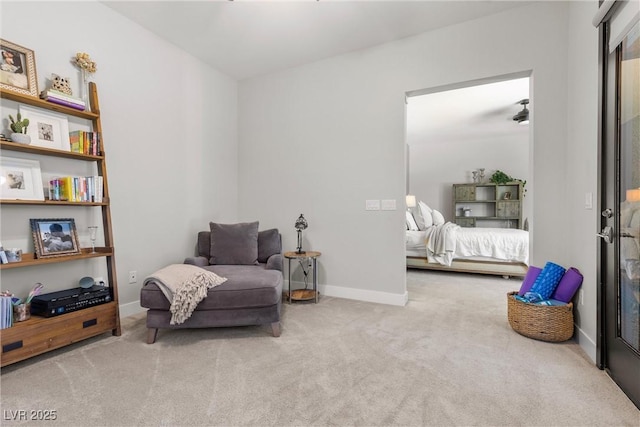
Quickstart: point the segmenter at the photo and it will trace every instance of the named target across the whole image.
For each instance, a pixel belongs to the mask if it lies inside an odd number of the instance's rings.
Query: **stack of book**
[[[73,152],[85,154],[95,155],[97,156],[101,154],[101,136],[99,132],[79,131],[73,131],[69,133],[70,145],[70,151]]]
[[[68,107],[75,109],[84,111],[86,108],[86,104],[83,100],[52,89],[47,89],[49,90],[41,91],[40,98],[45,100],[49,102]]]
[[[13,306],[12,297],[7,295],[2,295],[0,298],[0,329],[5,329],[11,327],[13,324]]]
[[[102,176],[89,176],[85,177],[79,176],[66,176],[55,178],[49,181],[49,199],[55,201],[86,202],[103,202],[103,188],[104,184]]]

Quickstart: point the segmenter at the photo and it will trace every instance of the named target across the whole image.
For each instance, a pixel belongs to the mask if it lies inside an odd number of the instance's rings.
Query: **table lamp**
[[[408,209],[412,208],[417,206],[416,199],[415,195],[406,195],[406,204]]]
[[[636,202],[640,201],[640,188],[636,188],[638,189],[632,189],[626,190],[626,201],[631,202]]]
[[[302,254],[306,253],[306,252],[302,250],[302,230],[306,229],[308,227],[308,223],[306,219],[304,218],[303,214],[300,214],[295,223],[295,227],[297,231],[297,248],[296,253],[298,254]]]

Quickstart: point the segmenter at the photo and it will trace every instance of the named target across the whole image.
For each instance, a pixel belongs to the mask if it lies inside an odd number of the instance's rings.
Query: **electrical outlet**
[[[107,286],[105,281],[103,277],[97,277],[95,278],[94,279],[94,285],[103,286]]]
[[[129,283],[132,284],[137,282],[137,271],[129,271]]]

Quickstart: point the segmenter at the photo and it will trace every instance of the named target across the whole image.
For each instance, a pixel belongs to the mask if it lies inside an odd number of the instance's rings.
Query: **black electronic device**
[[[89,288],[84,288],[80,287],[38,295],[31,300],[31,313],[47,317],[55,316],[106,303],[112,301],[111,291],[109,287],[95,285]]]

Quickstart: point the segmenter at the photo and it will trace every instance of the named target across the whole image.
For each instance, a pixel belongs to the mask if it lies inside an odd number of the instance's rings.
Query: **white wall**
[[[310,226],[305,235],[311,248],[322,251],[320,280],[327,294],[349,294],[363,298],[374,297],[367,291],[375,291],[393,301],[400,300],[405,291],[405,277],[403,204],[405,187],[404,146],[404,93],[409,91],[517,72],[532,70],[532,100],[536,109],[532,111],[530,168],[536,188],[532,188],[535,223],[531,227],[534,249],[531,259],[535,265],[553,259],[563,264],[567,258],[560,236],[565,232],[563,219],[555,208],[564,204],[566,121],[567,4],[543,2],[537,4],[304,66],[240,82],[239,87],[239,211],[247,218],[256,217],[283,230],[285,248],[295,248],[293,222],[301,211],[309,218]],[[400,207],[397,211],[371,212],[364,211],[365,199],[395,199]]]
[[[528,173],[529,165],[529,154],[528,133],[517,133],[509,136],[497,136],[490,139],[469,139],[442,143],[435,141],[410,144],[410,164],[409,168],[410,192],[416,196],[417,200],[422,200],[432,208],[440,211],[448,221],[454,221],[452,184],[458,183],[473,182],[471,171],[476,170],[480,167],[485,167],[485,180],[488,181],[491,175],[497,170],[501,170],[513,177],[527,181],[527,187],[531,180]],[[528,216],[529,212],[523,209],[523,220]]]
[[[566,241],[567,264],[578,268],[585,278],[582,285],[583,305],[576,297],[576,322],[578,329],[576,336],[581,345],[592,359],[596,357],[597,318],[597,282],[598,256],[597,252],[600,240],[594,236],[598,229],[599,210],[597,210],[598,178],[598,36],[598,30],[590,24],[597,10],[597,2],[572,2],[569,10],[568,33],[568,82],[567,141],[565,145],[567,162],[566,175],[566,214],[568,219],[567,230],[564,234]],[[593,209],[585,209],[585,193],[591,193],[594,198]]]
[[[589,25],[594,3],[545,2],[240,83],[236,100],[236,83],[98,3],[18,3],[2,1],[1,37],[35,50],[40,86],[51,72],[78,78],[68,60],[77,51],[88,51],[98,63],[97,81],[100,95],[109,173],[121,303],[136,303],[140,286],[127,285],[127,271],[136,269],[140,278],[171,262],[178,262],[194,248],[196,230],[205,229],[209,220],[226,221],[260,219],[261,228],[278,227],[283,233],[285,249],[295,248],[294,220],[303,212],[311,225],[305,233],[305,247],[322,251],[320,279],[325,294],[402,304],[405,297],[405,274],[403,205],[405,189],[404,93],[410,91],[532,69],[532,111],[530,169],[536,187],[532,189],[535,221],[531,226],[533,244],[532,263],[541,265],[548,260],[578,267],[585,273],[585,307],[577,307],[583,347],[596,340],[595,245],[590,239],[596,225],[596,212],[583,210],[583,192],[595,190],[596,38]],[[6,214],[3,207],[2,238],[21,239],[31,249],[25,219],[42,213]],[[397,199],[398,211],[365,212],[365,199]],[[10,269],[2,272],[2,288],[29,289],[33,283],[20,282]],[[45,271],[53,279],[67,280],[69,265],[58,265]],[[79,32],[76,25],[59,25],[52,31],[50,22],[85,22],[89,19],[92,27]],[[71,208],[46,210],[53,216],[68,216]],[[594,117],[593,123],[578,115],[580,110]],[[71,284],[54,281],[59,289]]]
[[[237,87],[234,81],[97,2],[8,2],[2,1],[1,38],[34,50],[40,89],[52,72],[69,77],[77,84],[79,74],[70,61],[77,51],[87,51],[97,63],[98,69],[94,79],[98,86],[109,179],[120,302],[124,314],[136,310],[143,278],[158,269],[172,263],[180,263],[194,252],[197,230],[207,229],[209,220],[234,221],[237,214],[237,147],[236,124]],[[89,244],[84,231],[91,221],[84,208],[20,209],[2,207],[2,239],[22,240],[21,248],[33,250],[28,223],[28,217],[76,217],[83,247]],[[87,271],[73,263],[66,263],[46,268],[47,278],[42,277],[43,267],[26,272],[21,269],[2,271],[3,288],[26,294],[35,281],[42,281],[50,290],[72,287]],[[138,284],[128,284],[129,270],[137,270]],[[92,274],[104,274],[104,269],[97,263]]]

